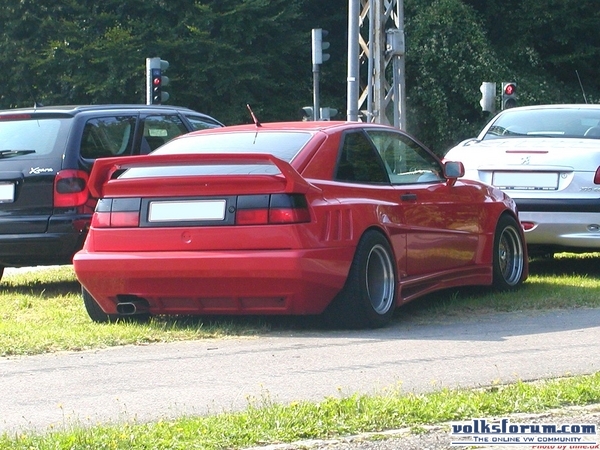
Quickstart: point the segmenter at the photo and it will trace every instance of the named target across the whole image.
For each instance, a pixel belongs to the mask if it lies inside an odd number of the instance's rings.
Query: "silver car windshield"
[[[509,111],[498,117],[483,137],[483,140],[512,137],[523,137],[527,138],[546,137],[579,138],[600,139],[600,110],[583,109],[571,108],[573,109],[562,108],[560,109],[540,109],[516,111]]]

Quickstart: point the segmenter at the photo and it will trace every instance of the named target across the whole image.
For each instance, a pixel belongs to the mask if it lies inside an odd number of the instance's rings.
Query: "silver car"
[[[579,252],[600,251],[600,105],[573,105],[540,105],[508,109],[498,114],[487,124],[476,138],[464,141],[447,152],[445,159],[462,161],[466,170],[465,177],[482,181],[500,188],[514,199],[518,207],[530,255],[548,255],[562,251]]]

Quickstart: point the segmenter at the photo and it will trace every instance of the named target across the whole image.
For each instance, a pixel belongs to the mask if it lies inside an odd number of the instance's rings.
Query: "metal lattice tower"
[[[400,129],[405,129],[405,70],[404,11],[403,0],[349,0],[348,39],[347,120],[352,121],[362,121],[374,123],[391,124]]]

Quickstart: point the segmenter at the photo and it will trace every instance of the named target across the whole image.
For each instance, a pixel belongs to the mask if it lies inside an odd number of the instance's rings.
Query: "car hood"
[[[600,166],[600,140],[586,139],[530,138],[510,138],[480,141],[474,140],[467,140],[448,151],[445,156],[445,160],[455,160],[463,162],[466,170],[497,170],[501,169],[518,170],[530,170],[534,168],[538,170],[588,171],[593,172]]]

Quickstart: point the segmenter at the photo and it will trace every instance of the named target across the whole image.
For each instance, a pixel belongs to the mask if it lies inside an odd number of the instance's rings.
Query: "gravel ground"
[[[449,433],[449,424],[445,425],[424,427],[421,434],[413,434],[410,429],[393,430],[382,433],[369,433],[332,440],[322,440],[304,441],[287,444],[278,444],[260,447],[255,447],[246,450],[405,450],[439,450],[468,448],[464,446],[451,446],[451,437]],[[585,407],[574,407],[557,410],[552,410],[542,414],[517,414],[508,416],[512,423],[532,424],[536,423],[553,424],[595,424],[600,430],[600,403]],[[520,449],[525,450],[539,448],[560,450],[580,448],[599,449],[599,445],[585,447],[565,445],[547,445],[539,446],[517,445],[502,445],[470,446],[469,449],[491,449],[495,450]],[[600,436],[598,435],[591,439],[600,444]]]

